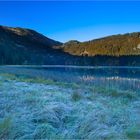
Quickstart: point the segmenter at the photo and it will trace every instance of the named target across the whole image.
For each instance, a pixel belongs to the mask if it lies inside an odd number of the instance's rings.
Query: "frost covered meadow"
[[[0,76],[0,139],[92,139],[94,140],[103,139],[107,140],[112,139],[120,140],[125,139],[132,140],[136,139],[140,139],[140,95],[139,90],[129,90],[116,88],[112,87],[110,88],[102,86],[102,87],[92,85],[63,82],[47,79],[25,76],[21,76],[13,74],[1,73]]]

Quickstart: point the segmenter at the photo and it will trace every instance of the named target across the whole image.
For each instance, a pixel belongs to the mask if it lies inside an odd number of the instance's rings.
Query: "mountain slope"
[[[6,34],[8,38],[13,40],[14,42],[18,44],[22,43],[27,45],[28,44],[30,43],[31,46],[33,42],[34,46],[36,42],[38,46],[39,45],[50,47],[55,46],[62,45],[62,43],[51,39],[33,30],[29,29],[20,28],[16,27],[18,28],[13,28],[4,26],[0,26],[0,37],[3,38],[1,37],[6,37]]]
[[[130,33],[122,35],[116,35],[103,38],[98,39],[85,42],[71,41],[66,43],[61,46],[61,48],[64,52],[68,52],[70,54],[80,56],[90,56],[101,55],[116,56],[133,55],[140,55],[140,32],[135,32],[137,33]]]
[[[64,44],[46,37],[37,32],[33,30],[21,28],[15,28],[0,26],[0,64],[3,65],[9,64],[10,65],[21,64],[42,65],[40,64],[47,65],[102,65],[135,65],[140,66],[140,45],[139,47],[140,41],[140,34],[138,33],[129,34],[112,36],[100,39],[85,42],[81,42],[74,40],[72,40]]]
[[[36,63],[44,63],[46,60],[45,59],[53,56],[58,53],[58,54],[62,54],[62,52],[54,49],[51,47],[55,46],[62,45],[62,43],[55,41],[44,36],[40,34],[35,31],[29,29],[17,28],[13,28],[2,26],[0,26],[0,63],[3,64],[13,64]]]

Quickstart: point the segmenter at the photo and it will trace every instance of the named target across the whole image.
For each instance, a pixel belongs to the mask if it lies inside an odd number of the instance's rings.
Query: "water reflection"
[[[83,85],[84,88],[87,85],[96,86],[100,86],[105,87],[122,89],[127,90],[140,91],[140,67],[79,67],[73,66],[75,67],[66,66],[62,67],[54,66],[18,66],[20,67],[15,66],[12,66],[8,67],[0,67],[0,72],[6,72],[6,71],[17,74],[30,76],[43,77],[41,78],[51,79],[55,81],[73,83],[77,83]]]
[[[47,74],[47,72],[51,72],[55,73],[55,78],[53,75],[52,77],[57,80],[57,78],[60,80],[62,80],[70,82],[75,82],[81,84],[88,84],[96,86],[102,86],[114,88],[114,87],[117,88],[121,89],[139,91],[140,89],[140,68],[108,68],[102,68],[104,67],[98,68],[72,68],[68,67],[60,68],[51,67],[49,68],[44,68]],[[57,77],[61,77],[60,79]]]

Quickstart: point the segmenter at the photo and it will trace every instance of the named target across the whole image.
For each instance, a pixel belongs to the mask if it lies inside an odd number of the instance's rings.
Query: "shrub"
[[[72,95],[72,99],[75,101],[79,101],[82,97],[82,95],[80,94],[83,94],[78,91],[80,90],[75,90],[77,91],[74,91]]]

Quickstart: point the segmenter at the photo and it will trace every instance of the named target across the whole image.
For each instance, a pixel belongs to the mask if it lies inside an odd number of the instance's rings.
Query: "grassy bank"
[[[140,139],[140,97],[138,92],[132,91],[125,91],[118,89],[110,89],[103,87],[86,86],[81,86],[73,83],[69,84],[70,83],[59,82],[48,79],[27,77],[28,76],[18,76],[11,74],[0,74],[0,139],[108,139],[106,140],[113,139],[119,140],[126,139]]]

